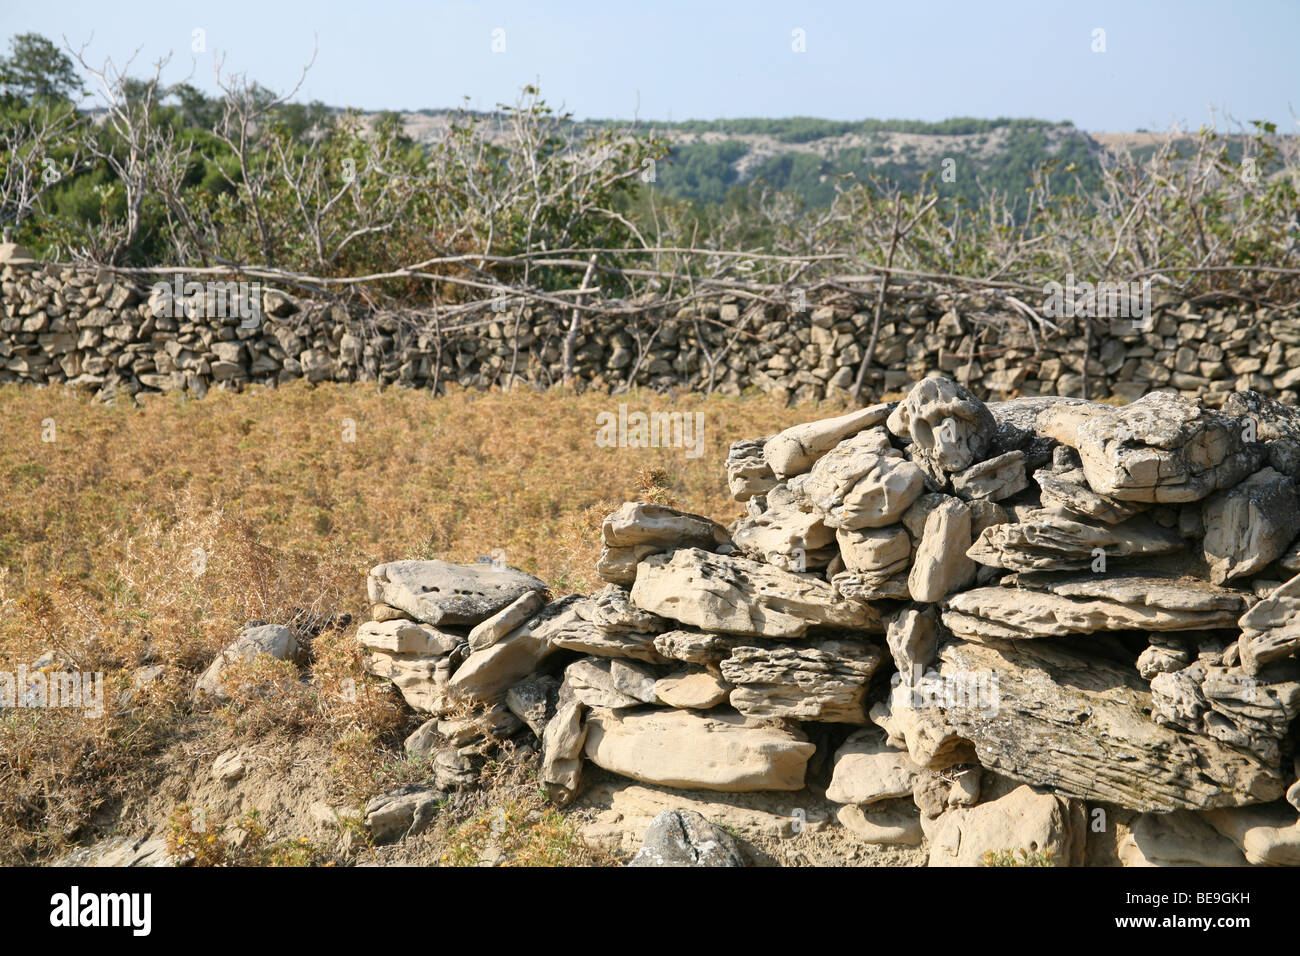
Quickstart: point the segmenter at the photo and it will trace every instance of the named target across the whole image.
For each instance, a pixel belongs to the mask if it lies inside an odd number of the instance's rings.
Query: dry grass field
[[[169,394],[109,407],[59,389],[0,388],[0,413],[7,424],[0,459],[0,668],[9,673],[52,650],[61,668],[106,675],[105,712],[98,720],[70,710],[11,709],[0,714],[0,862],[40,862],[107,831],[128,828],[186,740],[207,739],[206,753],[233,740],[275,748],[309,741],[329,757],[332,788],[340,799],[356,806],[378,787],[420,775],[402,756],[401,738],[420,723],[388,689],[365,676],[351,634],[367,613],[364,573],[378,562],[411,557],[468,561],[501,551],[506,562],[549,581],[555,593],[594,589],[599,519],[621,501],[649,494],[729,522],[742,508],[727,496],[722,464],[729,442],[843,410],[837,406],[785,408],[765,396],[748,397],[458,392],[436,400],[426,392],[359,386],[297,384],[279,389],[212,393],[200,402]],[[280,661],[265,675],[282,693],[233,702],[213,712],[196,711],[188,697],[197,675],[247,620],[302,624],[307,615],[352,614],[352,625],[322,630],[301,667]],[[682,448],[603,448],[596,443],[597,416],[622,404],[634,410],[703,413],[703,453],[689,458]],[[524,857],[551,860],[571,838],[553,816],[533,807],[532,816],[558,835]],[[275,852],[264,859],[310,861],[313,854]]]

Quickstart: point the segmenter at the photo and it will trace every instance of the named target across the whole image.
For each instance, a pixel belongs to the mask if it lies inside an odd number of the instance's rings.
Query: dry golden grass
[[[148,786],[151,760],[187,722],[199,719],[187,696],[197,674],[249,619],[291,624],[302,611],[366,618],[365,572],[381,561],[414,557],[468,561],[500,551],[506,562],[548,580],[556,593],[594,589],[599,520],[622,500],[646,496],[728,521],[742,510],[727,495],[721,462],[730,442],[843,410],[837,405],[788,409],[763,396],[733,399],[687,395],[461,392],[435,399],[426,392],[302,383],[276,390],[215,391],[202,401],[155,395],[142,406],[105,407],[64,389],[0,388],[0,410],[7,427],[0,460],[0,670],[10,671],[53,649],[62,668],[106,674],[105,716],[95,721],[68,710],[10,710],[0,713],[0,861],[41,858],[94,830],[132,787]],[[412,719],[388,688],[366,678],[351,629],[324,631],[310,643],[304,683],[279,674],[283,693],[236,701],[215,721],[232,733],[327,733],[335,743],[342,791],[356,798],[375,779],[401,778],[392,749]],[[692,459],[680,448],[601,448],[595,442],[597,413],[616,412],[621,402],[631,410],[704,413],[703,454]],[[162,676],[137,688],[134,677],[143,665],[162,665]]]

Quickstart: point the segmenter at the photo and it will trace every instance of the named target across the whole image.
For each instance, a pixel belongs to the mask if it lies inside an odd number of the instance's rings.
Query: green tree
[[[83,93],[73,60],[46,38],[34,32],[15,35],[10,42],[10,56],[0,58],[0,87],[6,95],[28,101],[40,99],[70,99]]]

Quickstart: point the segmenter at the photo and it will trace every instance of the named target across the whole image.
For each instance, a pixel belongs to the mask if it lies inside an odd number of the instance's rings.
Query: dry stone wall
[[[400,313],[351,313],[343,307],[253,285],[230,291],[209,285],[193,317],[186,314],[183,278],[159,278],[180,296],[118,274],[29,261],[19,246],[0,247],[0,383],[69,384],[108,394],[185,389],[201,396],[207,389],[279,384],[294,380],[375,382],[441,390],[452,383],[473,389],[518,382],[543,388],[560,381],[569,314],[540,306],[512,307],[444,329]],[[1126,317],[1097,324],[1086,342],[1079,319],[1062,319],[1058,333],[995,309],[979,296],[936,295],[890,306],[882,322],[867,394],[895,394],[932,370],[942,371],[983,399],[1041,395],[1083,396],[1086,371],[1088,397],[1133,399],[1155,388],[1173,388],[1217,407],[1232,391],[1250,389],[1292,405],[1300,401],[1300,317],[1293,311],[1204,308],[1157,299],[1147,332]],[[656,389],[716,390],[730,395],[754,388],[796,403],[833,397],[851,387],[871,332],[871,304],[862,298],[812,303],[803,311],[723,297],[671,312],[653,309],[635,316],[598,313],[585,320],[575,343],[575,371],[579,385],[616,390],[631,384]]]
[[[972,865],[1009,853],[1046,855],[1057,865],[1082,864],[1100,844],[1124,865],[1300,864],[1300,786],[1295,723],[1300,702],[1300,412],[1255,392],[1235,392],[1216,410],[1167,390],[1121,406],[1048,396],[988,403],[937,373],[914,384],[904,398],[733,444],[725,466],[728,488],[747,513],[728,525],[658,504],[628,501],[604,520],[597,572],[607,583],[596,595],[549,595],[542,581],[506,566],[402,560],[374,567],[367,578],[374,619],[357,632],[374,674],[392,681],[412,708],[430,717],[406,745],[433,758],[430,782],[403,821],[468,783],[503,740],[540,751],[538,779],[562,806],[581,796],[588,767],[662,790],[783,793],[795,807],[821,797],[837,806],[836,823],[865,844],[925,845],[931,866]],[[734,865],[735,854],[704,852],[718,837],[710,821],[672,807],[669,793],[636,864]],[[371,816],[383,823],[393,795],[375,801]]]

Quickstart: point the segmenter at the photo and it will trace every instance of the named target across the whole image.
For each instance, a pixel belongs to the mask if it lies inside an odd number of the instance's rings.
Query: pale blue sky
[[[1069,120],[1092,132],[1164,128],[1175,122],[1194,128],[1209,119],[1211,103],[1241,120],[1270,119],[1292,129],[1291,107],[1300,112],[1300,0],[1061,2],[1050,0],[978,3],[917,0],[803,3],[666,0],[662,2],[318,2],[42,0],[0,9],[0,41],[29,30],[79,45],[93,36],[89,58],[123,60],[139,47],[141,62],[174,52],[169,79],[182,79],[196,57],[195,84],[211,90],[213,51],[225,51],[226,65],[278,90],[290,87],[319,37],[318,58],[298,99],[371,109],[457,106],[466,95],[478,109],[513,100],[521,86],[539,77],[544,97],[579,116],[666,119],[810,115],[835,119],[892,118],[934,120],[961,115]],[[191,53],[194,29],[205,30],[206,53]],[[505,52],[493,53],[493,29],[505,30]],[[1105,30],[1105,53],[1093,53],[1093,30]],[[796,28],[805,31],[806,53],[791,50]]]

